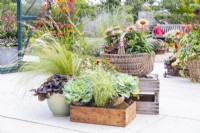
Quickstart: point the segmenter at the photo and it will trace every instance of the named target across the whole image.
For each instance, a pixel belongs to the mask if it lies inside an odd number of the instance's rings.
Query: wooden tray
[[[70,108],[70,121],[73,122],[77,122],[95,124],[105,125],[114,126],[124,127],[127,126],[136,116],[136,102],[133,102],[128,108],[124,109],[119,109],[101,108],[93,107],[79,106],[75,106],[71,105]]]

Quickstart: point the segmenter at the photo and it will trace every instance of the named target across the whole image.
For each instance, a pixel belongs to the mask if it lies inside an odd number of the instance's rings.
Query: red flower
[[[100,62],[100,60],[97,60],[96,62],[97,66]]]
[[[73,3],[74,3],[74,0],[68,0],[68,2]]]
[[[109,58],[107,58],[107,60],[112,60]]]
[[[179,45],[175,44],[176,53],[178,50],[178,46]]]

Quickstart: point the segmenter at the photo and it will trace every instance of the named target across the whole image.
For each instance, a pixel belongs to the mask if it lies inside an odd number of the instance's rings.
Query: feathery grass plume
[[[59,41],[57,41],[55,37],[50,35],[51,34],[45,34],[40,38],[36,39],[32,45],[38,50],[36,52],[35,50],[35,55],[39,57],[39,61],[37,62],[29,62],[22,66],[22,70],[29,70],[36,71],[41,73],[54,74],[70,75],[74,75],[76,76],[80,74],[81,68],[81,67],[83,60],[79,55],[72,53],[69,49],[67,45],[61,45]]]

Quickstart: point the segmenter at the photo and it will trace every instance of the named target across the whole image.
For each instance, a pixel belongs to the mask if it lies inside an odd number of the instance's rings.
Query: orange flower
[[[64,10],[64,12],[67,12],[65,13],[69,12],[69,8],[67,7],[65,7]]]
[[[111,62],[106,62],[107,65],[111,64],[109,63]]]
[[[47,9],[47,5],[43,5],[42,7],[41,5],[41,10],[46,10]]]
[[[58,5],[61,4],[62,0],[57,0],[57,3]]]
[[[193,31],[194,29],[192,27],[188,30]]]
[[[75,31],[73,30],[67,30],[67,32],[72,33]]]
[[[175,36],[178,37],[180,37],[182,33],[181,32],[177,32]]]
[[[185,26],[190,26],[190,24],[191,23],[187,22],[186,21]]]

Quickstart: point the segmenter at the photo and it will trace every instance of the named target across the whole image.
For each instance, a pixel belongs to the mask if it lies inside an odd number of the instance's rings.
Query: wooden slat
[[[140,78],[139,87],[141,92],[151,92],[158,93],[159,91],[160,86],[160,82],[158,76],[159,75],[154,74],[150,74],[152,75],[147,75],[149,76],[145,77]]]
[[[138,115],[139,114],[151,114],[158,115],[159,113],[159,103],[153,102],[136,102],[136,107]]]

